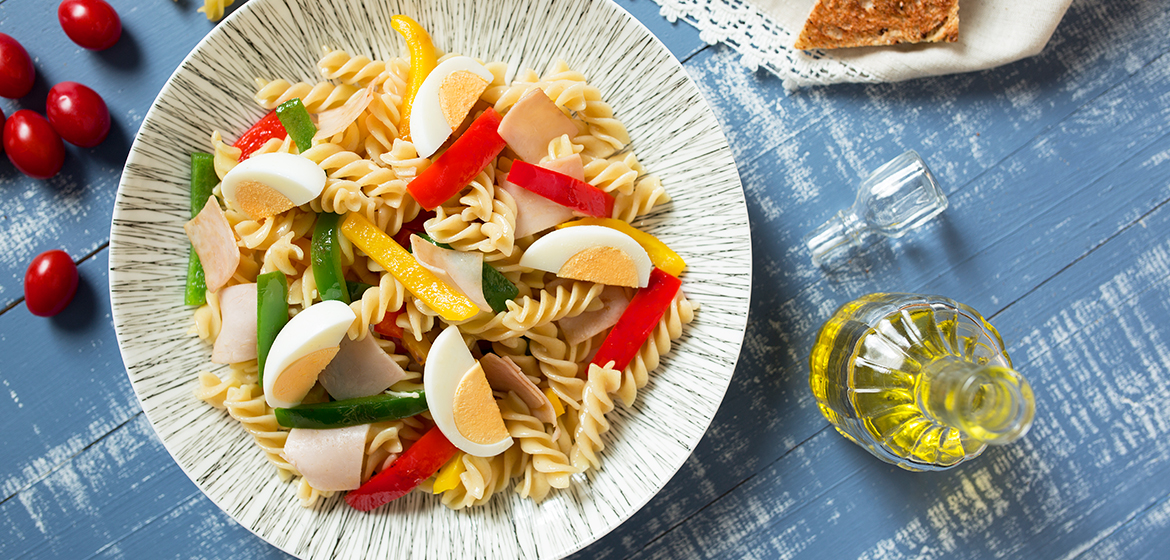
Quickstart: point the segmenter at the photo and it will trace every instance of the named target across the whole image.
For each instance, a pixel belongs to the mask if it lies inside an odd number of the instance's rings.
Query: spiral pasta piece
[[[386,312],[401,308],[404,302],[406,290],[398,280],[388,273],[382,273],[378,285],[366,290],[360,300],[351,302],[350,306],[357,318],[348,331],[349,339],[358,340],[362,339],[368,334],[370,326],[381,322]]]
[[[290,231],[273,243],[263,255],[263,262],[260,272],[262,274],[275,271],[279,271],[288,276],[296,276],[310,264],[307,260],[309,253],[308,240],[304,237],[294,240],[294,232]]]
[[[277,473],[282,480],[287,480],[293,476],[299,476],[299,472],[281,456],[289,433],[281,429],[271,409],[265,401],[262,389],[256,385],[247,384],[228,389],[224,404],[230,415],[238,421],[253,437],[257,446],[263,451],[268,461],[277,469]]]
[[[430,165],[430,159],[419,156],[417,150],[411,142],[398,138],[394,140],[390,151],[381,155],[382,161],[391,167],[397,176],[409,182]]]
[[[507,301],[508,310],[503,318],[504,325],[513,330],[524,331],[568,317],[574,317],[584,312],[599,309],[602,304],[599,297],[605,286],[591,282],[573,281],[570,288],[566,289],[564,284],[557,285],[552,292],[542,290],[537,298],[524,297],[517,301]]]
[[[611,217],[632,223],[640,216],[647,213],[656,206],[670,201],[670,197],[662,186],[661,181],[654,176],[647,176],[638,181],[632,194],[628,195],[619,194],[615,198],[615,202]]]
[[[317,68],[326,79],[337,80],[344,84],[354,85],[358,87],[365,87],[371,83],[379,83],[385,79],[386,63],[381,61],[371,59],[365,55],[353,56],[343,50],[339,49],[333,50],[323,47],[324,54],[317,64]]]
[[[222,319],[218,297],[218,292],[206,292],[206,303],[198,308],[194,314],[194,322],[192,330],[199,338],[208,342],[214,343],[219,334],[222,324]]]
[[[236,166],[242,154],[242,150],[224,142],[221,135],[218,131],[213,131],[211,139],[213,158],[213,166],[219,179],[222,180],[230,170]]]
[[[596,158],[584,165],[584,173],[586,181],[591,185],[607,193],[619,193],[623,195],[632,195],[641,166],[632,153],[628,153],[623,156],[616,156],[609,158]]]
[[[197,9],[197,12],[201,12],[205,14],[209,21],[218,21],[223,18],[226,8],[231,6],[235,0],[203,0],[203,6]]]
[[[224,402],[227,397],[227,390],[241,386],[240,381],[229,376],[222,380],[214,374],[208,371],[199,372],[198,379],[199,385],[194,392],[196,398],[208,403],[215,408],[222,410],[226,408]]]
[[[600,466],[600,460],[597,455],[605,446],[602,436],[611,426],[604,416],[614,408],[614,401],[610,398],[609,393],[617,390],[621,382],[621,373],[610,367],[612,363],[605,367],[589,364],[588,381],[584,389],[574,436],[574,443],[571,453],[571,461],[573,466],[583,471],[591,467],[596,468]]]
[[[634,403],[638,391],[647,384],[649,373],[658,367],[661,357],[669,352],[672,346],[672,341],[680,337],[682,333],[682,326],[693,321],[697,305],[693,303],[680,291],[647,340],[641,347],[633,359],[622,372],[620,386],[616,391],[619,398],[628,406]]]
[[[530,456],[531,469],[525,473],[526,477],[531,478],[539,476],[547,480],[547,485],[556,488],[567,488],[570,482],[570,476],[579,471],[570,462],[567,456],[558,449],[551,435],[547,432],[544,424],[532,415],[528,406],[513,392],[509,392],[507,396],[499,402],[502,417],[509,433],[516,441],[524,452]]]
[[[530,341],[530,351],[539,363],[541,371],[548,380],[548,385],[565,404],[574,409],[580,408],[585,381],[577,376],[578,364],[565,359],[567,356],[568,346],[558,335],[558,328],[554,322],[532,328],[527,334]]]
[[[297,483],[297,490],[296,495],[302,508],[312,508],[320,499],[331,497],[336,492],[332,491],[324,491],[313,488],[305,478],[301,477]]]
[[[307,111],[311,114],[315,114],[342,106],[349,98],[358,92],[359,88],[349,84],[337,85],[325,81],[312,84],[304,82],[291,83],[286,80],[280,79],[269,81],[256,79],[256,92],[253,97],[257,104],[266,109],[274,109],[285,102],[295,98],[300,98]]]

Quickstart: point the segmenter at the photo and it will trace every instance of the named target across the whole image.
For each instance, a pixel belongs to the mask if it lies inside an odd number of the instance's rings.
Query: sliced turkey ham
[[[520,367],[507,357],[501,357],[495,354],[485,354],[480,360],[480,364],[492,389],[498,391],[513,391],[528,406],[533,416],[542,422],[556,424],[556,415],[551,402],[545,394],[523,373]]]
[[[350,96],[342,106],[322,112],[317,115],[316,125],[318,129],[314,136],[314,139],[328,138],[344,130],[357,119],[373,100],[376,83],[371,83],[364,89]]]
[[[236,363],[256,359],[258,354],[257,343],[257,289],[254,283],[234,285],[224,288],[219,292],[219,298],[222,322],[221,330],[214,343],[211,361],[220,364]]]
[[[573,210],[512,183],[505,178],[501,178],[500,186],[515,199],[517,208],[515,237],[520,238],[540,232],[572,219],[574,215]],[[567,175],[583,181],[584,177],[583,163],[579,154],[573,154],[541,164],[542,167]]]
[[[482,311],[491,312],[491,308],[484,296],[482,280],[483,268],[483,253],[478,251],[465,252],[438,247],[416,235],[410,237],[413,255],[422,266],[459,291],[469,299]]]
[[[577,127],[540,88],[534,88],[511,107],[500,123],[497,131],[511,149],[517,153],[524,161],[534,164],[538,164],[548,151],[549,142],[563,135],[567,135],[571,138],[578,135]]]
[[[339,351],[320,374],[317,379],[333,399],[341,400],[375,395],[381,393],[398,381],[406,377],[404,370],[383,350],[378,346],[376,338],[372,336],[366,336],[357,342],[343,336]]]
[[[304,429],[294,428],[289,432],[282,455],[305,479],[313,488],[322,491],[340,491],[356,489],[361,485],[365,445],[370,424],[333,429]]]
[[[558,324],[570,344],[578,344],[595,336],[616,324],[628,306],[630,301],[626,294],[624,289],[618,286],[606,286],[602,291],[599,296],[603,306],[599,309],[585,312],[573,317],[566,317],[559,320]]]
[[[196,217],[185,224],[184,228],[204,269],[206,286],[209,291],[217,292],[230,280],[240,261],[240,252],[235,239],[234,233],[216,198],[212,196]]]

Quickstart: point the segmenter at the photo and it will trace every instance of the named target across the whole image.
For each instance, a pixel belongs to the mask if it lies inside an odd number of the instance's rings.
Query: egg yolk
[[[298,359],[281,372],[273,384],[272,389],[274,397],[282,401],[299,403],[308,393],[316,382],[319,375],[339,351],[339,346],[334,346],[312,352]]]
[[[438,98],[440,107],[445,119],[452,129],[458,128],[480,96],[489,84],[482,78],[468,71],[462,70],[451,73],[445,77],[440,87]]]
[[[278,191],[265,184],[255,181],[241,181],[236,189],[235,198],[241,209],[253,219],[258,221],[271,216],[287,211],[295,206],[290,199]]]
[[[464,375],[456,389],[453,399],[453,415],[457,430],[471,442],[484,445],[496,443],[510,436],[504,424],[499,408],[494,399],[491,389],[481,365],[477,362],[475,366]]]
[[[595,246],[581,251],[574,255],[565,262],[556,275],[561,277],[610,285],[639,288],[637,269],[633,260],[627,253],[614,247],[604,246]]]

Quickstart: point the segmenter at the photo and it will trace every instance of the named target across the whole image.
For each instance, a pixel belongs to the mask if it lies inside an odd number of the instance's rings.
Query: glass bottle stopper
[[[920,156],[915,151],[910,150],[888,162],[871,173],[859,187],[856,200],[850,208],[840,211],[832,218],[806,236],[803,240],[811,251],[813,263],[819,266],[848,252],[849,248],[860,248],[873,233],[896,238],[929,220],[947,208],[948,202],[936,179]]]

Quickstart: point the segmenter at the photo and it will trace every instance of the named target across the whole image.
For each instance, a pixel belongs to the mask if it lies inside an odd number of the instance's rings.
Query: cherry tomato
[[[61,26],[69,38],[78,45],[91,50],[103,50],[113,45],[120,37],[122,30],[121,20],[114,8],[103,0],[65,0],[59,5],[58,18]]]
[[[0,33],[0,96],[12,99],[16,99],[28,94],[34,84],[35,70],[31,58],[21,44],[7,34]]]
[[[63,139],[75,145],[87,148],[96,146],[106,138],[111,124],[108,108],[101,96],[86,86],[79,83],[66,81],[56,84],[48,93],[46,105],[46,115],[51,126]]]
[[[31,110],[23,109],[13,114],[5,123],[3,135],[4,150],[12,163],[22,172],[31,177],[45,179],[52,177],[62,168],[65,155],[63,142],[45,118]]]
[[[75,295],[79,280],[79,276],[76,266],[68,254],[60,250],[52,250],[41,254],[34,258],[26,272],[24,286],[26,305],[30,312],[38,316],[46,317],[58,314],[68,305]]]

